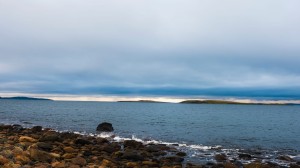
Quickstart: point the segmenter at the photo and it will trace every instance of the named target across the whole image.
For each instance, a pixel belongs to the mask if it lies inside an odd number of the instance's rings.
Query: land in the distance
[[[27,97],[18,96],[16,97],[0,97],[0,99],[4,99],[15,100],[48,100],[48,101],[52,99],[41,98]]]
[[[185,100],[178,103],[183,104],[229,104],[246,105],[297,105],[293,103],[276,103],[254,102],[246,102],[248,103],[235,101],[221,100]],[[168,103],[166,102],[157,101],[149,100],[131,100],[129,101],[117,101],[120,102],[124,102],[141,103]]]
[[[247,105],[299,105],[299,103],[295,103],[279,102],[274,101],[272,102],[267,102],[262,101],[262,102],[257,101],[251,102],[243,102],[237,101],[223,100],[213,99],[207,100],[209,99],[203,100],[192,99],[190,100],[184,100],[177,103],[184,104],[228,104]],[[17,96],[15,97],[0,97],[0,101],[1,99],[4,100],[43,100],[54,101],[51,99],[43,98],[29,97],[21,96]],[[168,103],[170,102],[162,101],[150,100],[144,99],[140,99],[142,100],[124,100],[118,101],[116,102],[141,103]]]
[[[165,103],[167,102],[163,102],[151,100],[138,100],[136,101],[117,101],[120,102],[134,102],[147,103]]]

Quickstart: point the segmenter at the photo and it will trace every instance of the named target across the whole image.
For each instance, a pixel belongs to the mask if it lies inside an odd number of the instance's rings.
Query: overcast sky
[[[300,0],[292,0],[170,0],[62,0],[0,0],[0,92],[12,93],[17,92],[29,93],[78,94],[129,94],[176,95],[203,94],[198,90],[206,90],[205,94],[216,94],[218,87],[226,96],[226,90],[243,93],[247,91],[258,90],[269,90],[269,94],[274,91],[279,92],[300,93],[300,37]]]

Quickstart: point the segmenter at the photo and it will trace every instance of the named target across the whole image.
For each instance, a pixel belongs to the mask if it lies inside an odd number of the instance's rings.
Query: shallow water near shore
[[[176,146],[181,150],[185,151],[188,155],[187,159],[196,162],[202,162],[213,161],[214,154],[219,153],[226,153],[230,157],[235,157],[240,153],[249,153],[259,159],[285,164],[286,163],[275,158],[280,155],[288,155],[294,158],[299,157],[300,143],[300,106],[296,105],[236,105],[182,104],[160,103],[142,103],[124,102],[120,103],[88,102],[49,101],[9,100],[0,100],[0,123],[7,124],[19,124],[30,127],[30,126],[39,125],[56,129],[60,131],[71,131],[102,136],[108,136],[103,134],[97,134],[96,129],[98,124],[105,121],[113,124],[115,131],[115,135],[114,140],[118,141],[126,138],[133,139],[147,143],[164,143]]]

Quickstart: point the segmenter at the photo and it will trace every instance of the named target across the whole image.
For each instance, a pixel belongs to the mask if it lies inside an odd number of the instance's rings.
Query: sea
[[[128,139],[132,139],[146,143],[160,143],[172,146],[182,151],[187,153],[186,161],[197,163],[215,162],[214,155],[220,153],[224,153],[230,157],[235,158],[242,153],[247,153],[252,155],[254,159],[266,162],[273,162],[282,165],[289,165],[284,161],[278,159],[278,157],[283,155],[300,160],[300,105],[249,105],[227,104],[197,104],[130,102],[90,102],[68,101],[23,100],[0,100],[0,124],[20,124],[25,127],[40,126],[52,128],[58,131],[69,131],[92,136],[107,137],[114,141],[122,141]],[[103,122],[111,122],[114,128],[114,133],[100,133],[96,131],[97,125]],[[242,160],[242,162],[250,162],[254,160]]]

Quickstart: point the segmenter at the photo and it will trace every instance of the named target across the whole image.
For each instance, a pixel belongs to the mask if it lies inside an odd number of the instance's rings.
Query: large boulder
[[[100,124],[97,126],[97,131],[104,132],[110,132],[114,131],[114,130],[111,123],[104,122]]]

